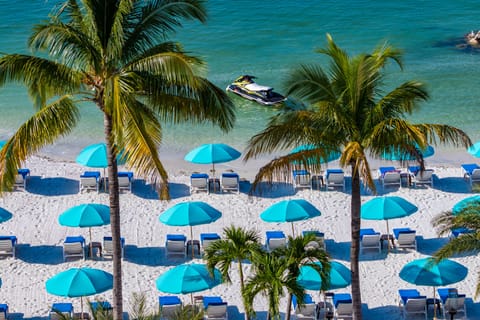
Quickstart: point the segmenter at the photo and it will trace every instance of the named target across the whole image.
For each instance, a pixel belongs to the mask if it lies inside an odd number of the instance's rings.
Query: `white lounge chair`
[[[362,252],[366,250],[378,250],[378,252],[381,252],[381,236],[379,232],[375,232],[375,230],[371,229],[361,229],[360,232],[360,251]]]
[[[218,303],[208,304],[205,310],[205,312],[204,319],[215,320],[228,320],[227,303],[225,302],[222,303]]]
[[[408,298],[404,304],[402,304],[402,309],[403,319],[406,319],[410,317],[408,316],[415,315],[423,315],[425,316],[425,320],[427,320],[427,310],[426,297],[422,296]]]
[[[103,255],[104,257],[109,256],[113,257],[113,246],[112,237],[106,236],[103,239]],[[124,250],[125,240],[122,236],[121,241],[121,257],[123,260],[124,256]]]
[[[301,188],[307,188],[312,189],[312,183],[311,176],[309,172],[305,170],[296,170],[294,171],[293,172],[293,185],[295,190]]]
[[[395,237],[396,247],[399,248],[404,248],[402,249],[411,248],[417,250],[416,234],[415,230],[411,230],[410,228],[400,228],[396,229],[392,229]]]
[[[120,191],[125,190],[129,190],[127,191],[132,192],[133,172],[118,172],[118,179],[119,189]]]
[[[295,315],[296,319],[309,320],[316,320],[317,318],[317,305],[314,303],[307,303],[302,306],[298,305],[295,308]]]
[[[267,231],[266,234],[266,247],[268,251],[272,251],[276,249],[277,248],[285,247],[286,245],[286,237],[282,231]]]
[[[205,251],[205,249],[215,241],[221,239],[221,238],[218,234],[214,233],[201,233],[200,236],[200,240],[203,251]]]
[[[388,171],[383,173],[380,177],[380,179],[381,183],[384,188],[388,186],[396,186],[401,187],[401,175],[400,171]]]
[[[98,171],[87,171],[80,175],[79,190],[80,193],[84,190],[94,190],[98,192],[99,192],[100,188],[100,172]]]
[[[237,173],[229,172],[225,173],[222,173],[221,180],[221,189],[222,193],[226,191],[236,191],[237,193],[241,192],[239,190],[239,180],[240,182],[239,176]]]
[[[473,184],[473,183],[480,182],[480,167],[477,163],[473,163],[471,164],[462,164],[461,166],[464,172],[464,178],[468,180],[469,182],[471,188]]]
[[[184,258],[186,257],[186,238],[184,235],[172,234],[167,234],[166,243],[165,245],[166,249],[166,254],[167,258],[170,256],[180,256]]]
[[[11,256],[11,257],[16,258],[15,249],[17,241],[17,240],[16,236],[1,236],[0,239],[0,255]]]
[[[351,296],[349,293],[342,293],[338,294],[334,294],[333,301],[334,306],[335,310],[335,319],[353,319],[353,306]]]
[[[27,183],[27,179],[30,174],[30,170],[25,168],[21,169],[18,169],[18,171],[16,175],[15,176],[14,188],[18,189],[19,188],[24,188],[22,189],[26,190]]]
[[[447,319],[450,310],[454,310],[455,312],[455,319],[467,319],[467,315],[465,301],[465,295],[458,295],[455,297],[447,297],[445,301],[442,305],[444,319]]]
[[[433,188],[433,174],[434,170],[432,169],[427,169],[423,171],[419,170],[416,172],[411,174],[411,178],[413,186],[416,187],[419,185],[429,185]]]
[[[72,303],[64,302],[62,303],[53,303],[49,315],[50,320],[56,320],[73,319],[74,313],[74,309]]]
[[[200,191],[206,191],[208,195],[209,193],[209,177],[207,174],[203,173],[193,173],[190,178],[190,194],[192,194],[195,190],[195,192]]]
[[[160,296],[159,299],[160,314],[160,318],[166,320],[175,319],[176,314],[181,307],[182,305],[182,301],[180,300],[178,296]]]
[[[323,248],[325,251],[326,249],[326,245],[324,235],[324,233],[319,231],[311,230],[306,230],[301,233],[304,235],[304,236],[308,234],[314,234],[315,236],[315,241],[318,245],[318,247]],[[312,244],[311,243],[309,247],[314,247],[316,246]],[[308,247],[308,244],[307,245]]]
[[[85,260],[85,239],[81,236],[77,236],[73,237],[69,236],[65,240],[63,244],[63,260],[65,261],[69,258],[76,257],[80,257]]]
[[[327,190],[330,188],[342,188],[343,191],[345,191],[345,176],[343,170],[339,169],[327,169],[325,177],[325,183]]]

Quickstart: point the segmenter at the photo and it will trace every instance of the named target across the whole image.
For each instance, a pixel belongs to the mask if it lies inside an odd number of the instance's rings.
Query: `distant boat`
[[[272,87],[264,86],[255,83],[253,79],[257,77],[249,75],[243,75],[238,78],[226,88],[226,90],[234,93],[244,98],[249,100],[254,101],[263,105],[275,105],[284,102],[287,98],[280,94],[276,92],[274,92]]]

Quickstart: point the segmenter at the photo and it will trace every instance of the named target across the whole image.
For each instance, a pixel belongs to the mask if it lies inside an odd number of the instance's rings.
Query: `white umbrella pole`
[[[81,297],[81,319],[83,320],[83,298],[81,295],[80,299]]]
[[[190,233],[191,237],[190,240],[191,238],[190,242],[192,255],[192,260],[194,257],[194,249],[193,234],[193,229],[191,225],[190,228]]]
[[[293,222],[291,222],[292,230],[292,237],[295,237],[294,226]]]
[[[215,165],[216,164],[212,163],[212,169],[213,179],[214,189],[214,193],[216,193],[216,185],[215,170]]]
[[[388,219],[386,220],[387,232],[387,253],[391,252],[390,251],[390,239],[389,228]]]
[[[89,254],[90,258],[93,258],[93,253],[92,240],[91,227],[89,227],[89,235],[90,239],[89,246]]]
[[[437,307],[436,300],[435,285],[433,288],[434,292],[433,290],[433,297],[434,309],[434,313],[433,320],[437,320],[436,313],[437,309],[436,311]]]

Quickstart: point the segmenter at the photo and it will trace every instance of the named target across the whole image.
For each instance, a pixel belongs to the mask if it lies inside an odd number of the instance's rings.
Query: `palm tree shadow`
[[[51,177],[43,178],[39,176],[29,176],[27,184],[27,188],[28,192],[35,194],[46,196],[71,195],[79,193],[79,181],[62,177]]]

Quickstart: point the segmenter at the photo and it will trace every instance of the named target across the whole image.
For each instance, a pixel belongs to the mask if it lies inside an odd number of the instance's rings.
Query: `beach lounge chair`
[[[49,315],[50,320],[55,320],[72,319],[74,315],[74,309],[72,303],[65,302],[63,303],[53,303]]]
[[[333,303],[334,307],[335,319],[353,319],[353,308],[352,299],[350,293],[335,293],[333,296]]]
[[[317,318],[317,306],[314,302],[310,294],[305,294],[304,297],[304,305],[302,306],[298,305],[296,296],[294,294],[292,297],[292,301],[295,317],[296,319],[309,320],[316,320]]]
[[[8,305],[6,304],[0,304],[0,320],[6,320],[8,316]]]
[[[402,309],[403,320],[407,318],[412,315],[424,315],[427,320],[427,311],[426,296],[421,296],[417,289],[399,289],[400,300],[399,304]]]
[[[401,187],[401,174],[400,170],[396,170],[395,167],[380,167],[379,170],[379,179],[381,183],[382,187],[391,186],[396,186]]]
[[[193,173],[190,177],[190,194],[192,194],[195,190],[195,192],[200,191],[206,191],[208,195],[209,193],[209,178],[208,174],[204,173]]]
[[[93,301],[93,302],[89,302],[91,311],[95,315],[97,315],[97,317],[94,316],[91,318],[96,319],[100,319],[103,315],[104,319],[106,317],[111,317],[113,309],[109,301]]]
[[[166,257],[172,256],[181,256],[185,258],[186,256],[186,236],[181,234],[167,234],[165,248],[166,246]]]
[[[211,296],[213,297],[203,296],[203,303],[205,310],[204,319],[217,320],[228,320],[228,314],[227,310],[228,304],[222,300],[222,298],[218,296]]]
[[[178,310],[182,307],[182,302],[178,296],[160,296],[159,299],[159,304],[160,318],[163,319],[174,319]]]
[[[451,310],[455,310],[455,319],[460,319],[460,314],[462,319],[467,319],[465,300],[466,295],[462,294],[458,294],[457,289],[453,288],[439,288],[437,291],[442,304],[442,309],[445,320]]]
[[[413,186],[413,187],[417,187],[419,185],[429,185],[433,188],[433,176],[434,170],[432,169],[426,169],[422,172],[418,166],[409,166],[408,169],[411,179]]]
[[[325,177],[325,181],[326,189],[333,188],[342,188],[343,191],[345,191],[345,177],[344,173],[342,169],[327,169],[326,172]]]
[[[402,249],[411,248],[417,250],[416,233],[416,231],[409,228],[394,228],[393,231],[397,248],[404,248]]]
[[[381,252],[381,243],[380,241],[381,235],[380,233],[375,231],[374,229],[369,228],[367,229],[361,229],[360,232],[360,251],[363,252],[366,250],[378,250],[378,252]]]
[[[457,228],[451,229],[451,236],[455,238],[464,234],[470,233],[474,233],[476,231],[472,229],[465,228],[461,227],[463,228]]]
[[[200,240],[202,248],[205,251],[206,248],[212,243],[217,240],[221,239],[220,235],[219,235],[216,233],[201,233],[200,236]]]
[[[312,184],[311,177],[310,173],[306,170],[294,170],[293,173],[293,186],[295,190],[301,188],[307,188],[312,189]]]
[[[0,236],[0,255],[9,256],[16,258],[15,248],[17,243],[17,239],[16,236]]]
[[[84,259],[85,259],[85,239],[81,236],[67,236],[63,244],[63,260],[65,261],[69,258],[76,257],[80,257]]]
[[[464,178],[469,180],[469,183],[472,188],[473,183],[478,182],[480,182],[480,167],[477,163],[473,163],[471,164],[462,164],[461,166],[463,170],[464,174]]]
[[[306,231],[302,231],[302,233],[304,236],[308,234],[314,234],[315,236],[315,241],[318,243],[319,247],[324,249],[325,251],[326,249],[326,245],[324,237],[324,233],[319,231],[311,230],[304,230]]]
[[[221,187],[221,191],[222,193],[226,191],[236,191],[237,193],[241,192],[239,190],[239,183],[240,179],[238,174],[234,172],[225,172],[227,173],[222,173],[221,180],[220,179]]]
[[[285,234],[281,231],[266,231],[266,246],[267,250],[271,252],[277,248],[285,247],[286,245],[286,238]]]
[[[113,248],[112,237],[108,236],[104,236],[106,237],[103,237],[103,256],[111,256],[113,259]],[[122,237],[120,238],[121,242],[121,257],[123,260],[124,256],[124,253],[125,239]]]
[[[99,171],[85,171],[80,177],[79,188],[79,192],[81,192],[84,190],[95,190],[99,193],[100,187],[100,179],[101,175]]]
[[[133,172],[118,172],[118,179],[119,189],[120,191],[125,190],[129,190],[127,191],[132,192],[133,174]]]
[[[30,176],[30,170],[26,168],[21,168],[23,169],[18,169],[18,171],[15,177],[14,188],[18,189],[19,188],[24,188],[22,189],[26,190],[28,176]]]

